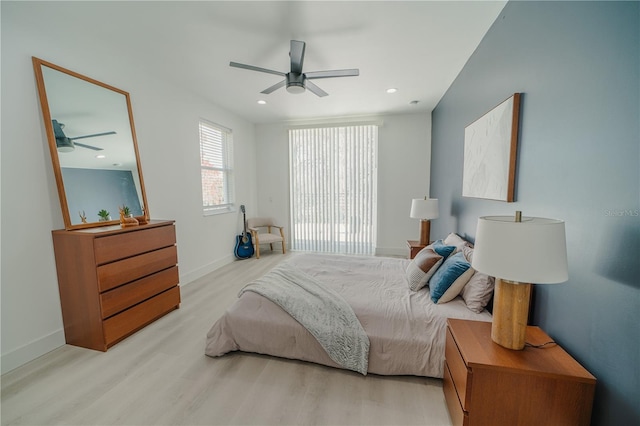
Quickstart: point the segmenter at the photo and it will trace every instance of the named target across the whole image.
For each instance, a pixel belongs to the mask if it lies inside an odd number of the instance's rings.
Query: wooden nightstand
[[[553,344],[540,348],[526,347],[521,351],[507,349],[491,341],[491,323],[485,322],[449,319],[447,331],[443,390],[453,425],[589,425],[595,388],[596,379],[558,345]],[[539,345],[553,340],[539,328],[528,326],[525,341],[534,345]]]
[[[410,251],[409,259],[413,259],[417,254],[417,253],[425,247],[427,246],[420,244],[420,242],[416,240],[407,240],[407,245]]]

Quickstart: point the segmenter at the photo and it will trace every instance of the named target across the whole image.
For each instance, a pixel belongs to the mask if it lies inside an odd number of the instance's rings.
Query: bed
[[[457,255],[470,263],[471,245],[458,238],[452,254],[441,256],[430,245],[413,260],[394,258],[322,254],[294,254],[260,279],[244,288],[236,301],[212,327],[207,335],[205,354],[216,358],[232,351],[251,352],[312,362],[333,367],[350,369],[364,374],[369,373],[384,375],[413,375],[442,378],[447,317],[485,321],[491,321],[491,314],[484,308],[493,288],[491,277],[482,276],[469,268],[464,278],[460,276],[440,298],[445,302],[434,303],[433,290],[434,280]],[[250,287],[264,283],[263,288],[270,288],[284,274],[292,274],[292,282],[304,275],[311,284],[315,283],[340,297],[352,310],[368,340],[365,366],[354,368],[336,359],[317,338],[337,332],[310,331],[283,308],[279,300],[275,302]],[[419,278],[412,274],[420,259],[430,258],[428,267],[418,271]],[[453,241],[439,241],[441,246],[450,247]],[[482,300],[479,305],[473,306],[477,298],[481,292]],[[476,289],[465,289],[476,281]],[[482,289],[479,294],[477,282],[481,280]]]

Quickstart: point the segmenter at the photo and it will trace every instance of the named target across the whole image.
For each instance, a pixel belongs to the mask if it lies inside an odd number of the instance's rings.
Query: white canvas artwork
[[[507,201],[514,201],[515,164],[517,144],[517,130],[519,107],[519,94],[515,94],[465,128],[464,149],[463,182],[462,196]]]

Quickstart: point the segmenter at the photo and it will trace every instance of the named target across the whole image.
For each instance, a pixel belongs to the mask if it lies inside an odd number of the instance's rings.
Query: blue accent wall
[[[592,421],[596,425],[636,425],[640,423],[640,214],[640,2],[592,2],[510,1],[432,114],[431,196],[440,200],[440,218],[432,222],[432,235],[438,239],[452,230],[473,240],[478,216],[488,215],[510,215],[521,209],[524,215],[557,218],[566,221],[570,281],[557,285],[535,285],[533,323],[541,327],[598,379]],[[461,197],[464,128],[515,92],[522,92],[520,137],[516,178],[516,202],[511,203]]]

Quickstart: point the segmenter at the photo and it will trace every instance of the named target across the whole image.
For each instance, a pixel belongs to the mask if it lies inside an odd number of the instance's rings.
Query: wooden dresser
[[[538,348],[526,347],[521,351],[507,349],[491,341],[491,323],[449,319],[447,330],[443,390],[453,425],[589,425],[596,382],[595,378],[559,346],[554,344]],[[528,326],[525,341],[534,345],[540,345],[553,340],[539,328]]]
[[[180,296],[175,227],[173,221],[151,221],[147,224],[124,228],[119,225],[70,231],[56,230],[52,232],[66,342],[73,345],[103,351],[172,310],[179,308]]]

